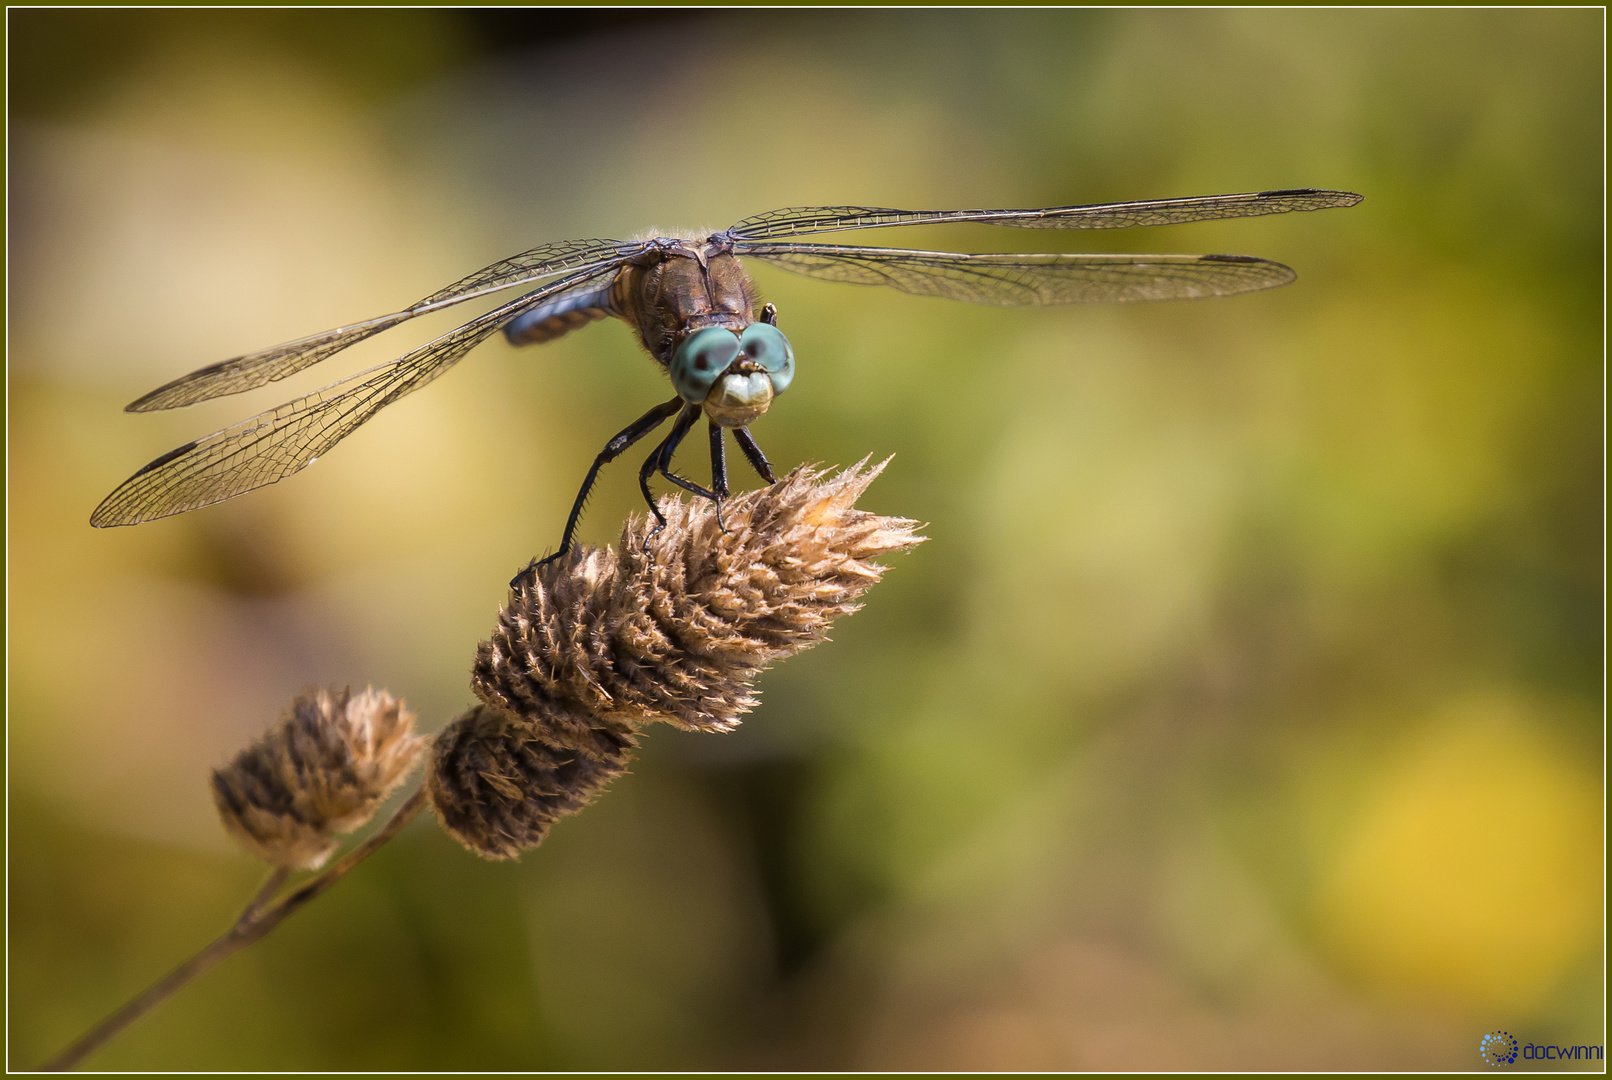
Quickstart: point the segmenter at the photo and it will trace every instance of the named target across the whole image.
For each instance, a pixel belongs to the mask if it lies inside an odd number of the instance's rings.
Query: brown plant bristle
[[[418,759],[422,741],[412,730],[413,716],[398,698],[369,688],[355,696],[348,690],[316,690],[298,695],[279,724],[211,776],[214,800],[224,826],[249,852],[273,865],[288,869],[305,869],[320,866],[338,846],[338,837],[365,824],[388,794],[404,780]]]
[[[709,500],[667,497],[659,504],[667,527],[652,535],[650,520],[629,518],[618,549],[577,548],[568,558],[543,566],[513,590],[491,638],[478,648],[471,685],[489,712],[467,714],[438,744],[431,774],[431,798],[445,827],[474,851],[502,859],[539,842],[554,817],[575,811],[625,767],[637,728],[658,720],[692,731],[730,732],[759,699],[753,681],[768,664],[825,640],[832,621],[857,609],[857,599],[885,572],[875,558],[919,544],[915,522],[856,510],[853,504],[884,467],[864,461],[829,478],[822,469],[799,468],[771,487],[727,499],[719,517]],[[545,786],[535,794],[501,787],[511,745],[535,760],[543,747],[543,785],[569,768],[580,780],[575,807]],[[545,800],[542,827],[511,824],[533,796]]]

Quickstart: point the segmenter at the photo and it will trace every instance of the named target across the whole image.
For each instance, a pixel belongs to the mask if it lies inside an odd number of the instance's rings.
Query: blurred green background
[[[10,11],[9,540],[9,1065],[33,1066],[225,926],[260,878],[215,822],[205,778],[309,684],[386,685],[435,729],[470,702],[467,668],[516,568],[555,544],[576,485],[602,441],[667,393],[660,375],[615,321],[534,350],[492,342],[291,481],[211,509],[126,530],[87,526],[98,499],[154,455],[422,342],[452,321],[394,331],[283,385],[169,414],[122,414],[131,398],[205,363],[399,307],[494,259],[546,241],[708,227],[789,205],[1036,206],[1311,186],[1363,192],[1354,210],[1090,235],[964,227],[858,235],[857,242],[973,250],[1241,252],[1293,264],[1296,285],[1227,301],[1113,308],[985,309],[755,270],[800,359],[791,393],[754,430],[776,464],[896,457],[862,505],[927,522],[927,536],[826,644],[764,676],[764,705],[729,737],[652,731],[632,774],[517,864],[483,864],[422,820],[323,900],[153,1013],[90,1063],[118,1069],[1470,1069],[1492,1029],[1538,1043],[1603,1043],[1602,440],[1602,11],[1585,10],[653,12]],[[602,544],[638,506],[634,458],[605,472],[582,532]]]

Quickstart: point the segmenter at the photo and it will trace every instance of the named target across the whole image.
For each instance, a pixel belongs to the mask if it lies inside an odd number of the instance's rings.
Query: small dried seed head
[[[492,637],[479,646],[471,685],[487,708],[467,715],[441,736],[432,767],[430,793],[444,826],[474,851],[505,858],[539,842],[553,819],[581,807],[626,766],[636,728],[656,720],[697,731],[730,731],[758,701],[753,680],[766,665],[824,640],[832,620],[858,609],[856,601],[885,571],[874,558],[921,543],[915,522],[856,510],[853,504],[883,468],[862,462],[830,478],[821,470],[799,468],[775,485],[726,500],[719,518],[711,502],[668,497],[659,504],[668,524],[656,534],[645,519],[628,519],[619,550],[580,548],[568,558],[544,566],[512,592]],[[560,789],[573,774],[581,787]],[[527,789],[528,773],[542,781]]]
[[[310,869],[321,865],[338,846],[337,836],[363,826],[390,792],[407,777],[419,757],[422,740],[412,732],[413,714],[387,692],[368,689],[354,696],[349,690],[306,692],[294,699],[282,722],[212,775],[214,800],[226,829],[251,853],[273,865],[288,869]]]
[[[477,704],[446,727],[436,738],[426,782],[428,795],[443,828],[471,850],[489,859],[510,859],[539,844],[555,821],[582,808],[626,768],[632,743],[622,745],[612,757],[602,757],[557,749],[540,735],[541,725]]]

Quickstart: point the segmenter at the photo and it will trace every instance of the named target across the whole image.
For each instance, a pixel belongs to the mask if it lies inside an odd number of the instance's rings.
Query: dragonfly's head
[[[793,351],[783,333],[769,323],[757,321],[738,333],[724,327],[710,326],[689,336],[676,350],[669,365],[669,375],[679,395],[687,402],[703,405],[707,415],[722,427],[740,427],[766,411],[775,397],[789,387],[794,371]]]

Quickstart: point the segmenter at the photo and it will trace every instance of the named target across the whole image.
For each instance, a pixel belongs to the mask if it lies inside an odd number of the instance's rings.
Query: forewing
[[[165,384],[127,406],[126,411],[139,412],[173,408],[248,390],[284,378],[365,339],[415,317],[497,291],[562,273],[609,269],[650,247],[648,242],[625,243],[613,240],[584,240],[545,245],[491,265],[399,311],[209,365]]]
[[[1065,206],[1039,209],[912,211],[867,207],[807,207],[782,209],[745,218],[726,231],[735,240],[755,240],[823,232],[882,227],[972,222],[1027,228],[1106,229],[1169,224],[1354,206],[1363,196],[1348,192],[1317,189],[1290,189],[1261,192],[1189,198]]]
[[[603,274],[597,270],[583,270],[483,315],[397,359],[338,382],[181,447],[151,462],[114,490],[92,514],[91,524],[100,527],[130,525],[203,507],[279,481],[314,462],[381,409],[435,379],[508,321],[549,297]]]
[[[1295,279],[1294,271],[1282,264],[1246,256],[1222,255],[969,254],[809,244],[747,244],[735,247],[737,253],[754,256],[806,276],[846,283],[888,286],[910,294],[1003,306],[1032,306],[1082,303],[1159,301],[1234,295],[1283,285]]]

